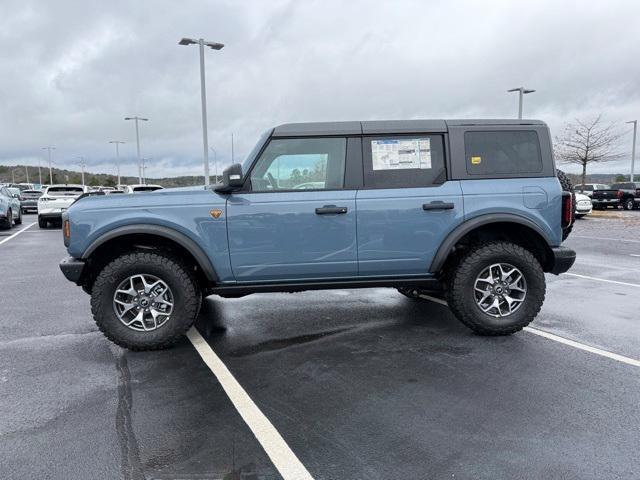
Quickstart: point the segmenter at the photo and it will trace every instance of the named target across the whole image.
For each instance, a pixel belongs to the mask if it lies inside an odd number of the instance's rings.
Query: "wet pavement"
[[[428,301],[407,299],[390,288],[254,295],[238,299],[208,298],[196,327],[315,479],[522,478],[639,478],[638,433],[640,429],[640,369],[525,332],[510,337],[486,338],[471,334],[444,306]],[[187,340],[170,351],[133,353],[110,344],[97,330],[90,316],[88,296],[61,276],[56,263],[65,255],[59,230],[40,230],[36,225],[0,246],[1,307],[0,324],[0,470],[3,478],[126,478],[270,479],[281,477],[216,379]],[[548,276],[547,300],[533,327],[635,359],[640,357],[640,211],[599,213],[578,221],[567,244],[579,253],[571,275]],[[25,226],[34,221],[34,216],[25,216]]]

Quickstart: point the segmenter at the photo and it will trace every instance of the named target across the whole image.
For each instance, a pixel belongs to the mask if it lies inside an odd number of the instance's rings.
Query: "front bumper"
[[[610,206],[619,205],[620,203],[619,199],[592,199],[592,205],[595,206]]]
[[[78,284],[83,272],[86,262],[83,260],[77,259],[73,257],[69,256],[60,261],[59,265],[61,270],[64,275],[68,280]]]
[[[555,247],[551,249],[553,254],[553,259],[551,268],[550,273],[557,275],[565,272],[569,270],[574,263],[576,258],[576,252],[570,248],[564,247]]]

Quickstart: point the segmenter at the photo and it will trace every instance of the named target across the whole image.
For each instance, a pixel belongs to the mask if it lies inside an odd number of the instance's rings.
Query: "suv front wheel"
[[[201,292],[196,280],[185,265],[177,258],[163,252],[133,252],[121,255],[106,265],[98,275],[91,290],[91,307],[94,318],[100,330],[111,340],[122,347],[134,350],[154,350],[168,347],[180,339],[193,324],[198,314],[201,303]]]
[[[474,247],[458,262],[449,276],[449,284],[447,290],[447,300],[452,311],[461,322],[478,334],[487,335],[507,335],[519,331],[533,320],[540,310],[545,296],[545,279],[541,265],[531,252],[518,245],[509,242],[500,241]]]

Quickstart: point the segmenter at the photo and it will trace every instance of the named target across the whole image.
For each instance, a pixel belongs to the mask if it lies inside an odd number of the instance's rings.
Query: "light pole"
[[[42,147],[43,150],[48,150],[48,162],[50,178],[50,185],[54,184],[53,183],[51,161],[51,150],[55,150],[55,147],[49,146],[45,146],[47,147]]]
[[[85,166],[84,157],[77,157],[80,159],[79,166],[81,167],[82,185],[85,186],[85,172],[84,170]]]
[[[41,160],[42,159],[38,158],[38,169],[39,181],[40,187],[42,184],[41,165]]]
[[[218,175],[217,158],[217,154],[216,150],[212,147],[210,147],[211,151],[213,152],[214,160],[215,181],[216,184],[218,181]]]
[[[150,157],[144,157],[140,160],[142,160],[142,184],[146,184],[146,168],[145,161],[149,161],[153,159]]]
[[[123,141],[113,140],[108,142],[111,144],[115,144],[116,156],[117,176],[117,185],[119,186],[121,182],[120,175],[119,154],[119,144],[125,144],[125,142]]]
[[[15,169],[11,169],[12,179],[12,184],[13,184],[17,183],[15,181]]]
[[[205,73],[204,54],[204,45],[214,50],[219,50],[223,48],[224,44],[206,41],[201,38],[199,39],[182,38],[179,42],[179,45],[199,44],[200,68],[201,91],[202,113],[203,147],[204,178],[206,187],[210,185],[209,173],[208,152],[207,123],[206,98]]]
[[[625,123],[633,123],[634,126],[633,131],[633,136],[632,153],[631,164],[630,181],[634,183],[634,172],[635,156],[636,146],[637,124],[637,120],[632,120],[634,121],[629,121]]]
[[[136,137],[137,151],[138,166],[139,174],[139,183],[143,184],[142,179],[141,162],[140,149],[139,130],[138,121],[147,121],[150,119],[136,116],[132,117],[125,117],[124,120],[134,120],[135,122]]]
[[[513,92],[518,91],[519,93],[519,100],[518,119],[522,119],[523,105],[523,95],[535,92],[535,90],[531,89],[527,89],[524,87],[518,87],[508,90],[508,92]]]
[[[30,183],[29,179],[29,175],[28,166],[25,165],[26,179],[26,183]]]

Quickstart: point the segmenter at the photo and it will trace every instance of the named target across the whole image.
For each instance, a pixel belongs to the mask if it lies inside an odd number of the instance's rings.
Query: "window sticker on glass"
[[[371,141],[372,158],[373,170],[415,169],[432,169],[430,138],[415,138],[413,139],[383,139]]]

